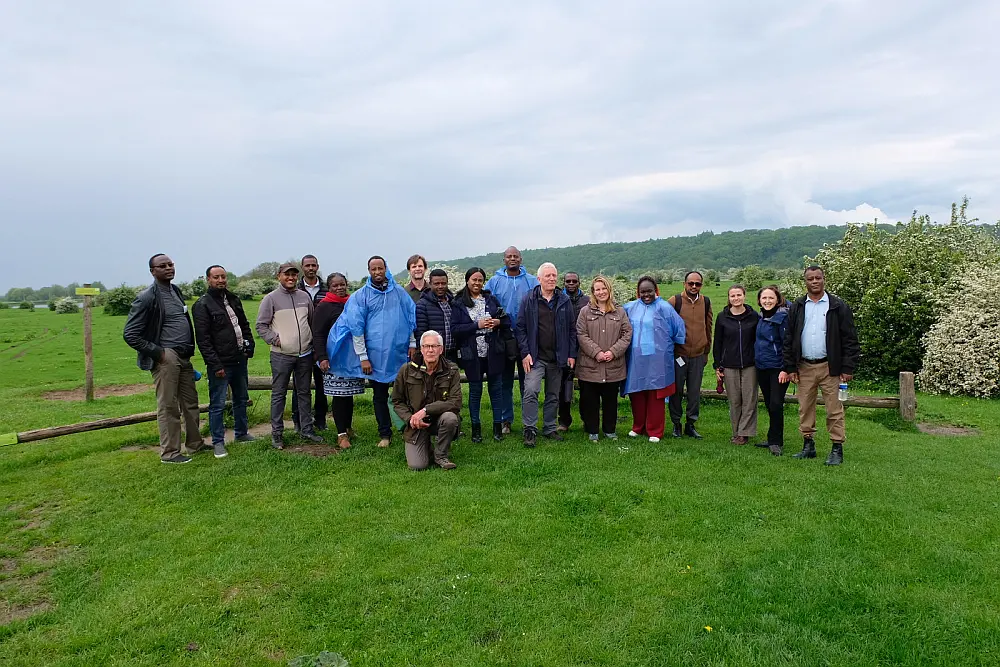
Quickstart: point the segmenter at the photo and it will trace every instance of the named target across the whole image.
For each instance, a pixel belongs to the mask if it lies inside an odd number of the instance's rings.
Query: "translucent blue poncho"
[[[639,299],[624,304],[633,329],[628,361],[627,375],[622,394],[628,394],[646,390],[664,389],[674,383],[674,346],[685,342],[685,326],[682,319],[667,301],[659,297],[647,306]]]
[[[343,312],[331,329],[327,343],[330,373],[341,377],[370,379],[383,383],[393,383],[399,370],[408,360],[409,341],[416,327],[414,303],[406,291],[393,280],[391,272],[386,266],[386,275],[390,283],[385,291],[380,291],[372,285],[370,276],[362,288],[352,294],[345,305]],[[360,359],[354,350],[353,336],[364,335],[368,358],[373,368],[372,375],[366,375],[362,372]]]

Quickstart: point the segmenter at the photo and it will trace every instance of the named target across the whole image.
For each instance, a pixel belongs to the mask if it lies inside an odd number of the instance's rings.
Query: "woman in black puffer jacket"
[[[725,382],[727,396],[729,403],[733,436],[731,442],[737,445],[744,445],[757,433],[757,385],[754,348],[759,315],[745,303],[745,288],[741,285],[734,285],[728,290],[729,302],[716,319],[713,341],[713,358],[718,380]]]

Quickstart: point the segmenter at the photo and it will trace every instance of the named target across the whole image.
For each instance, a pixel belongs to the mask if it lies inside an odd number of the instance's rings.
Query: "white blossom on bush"
[[[948,284],[950,297],[941,301],[944,311],[928,331],[923,340],[926,350],[918,380],[921,388],[932,393],[989,397],[1000,396],[1000,310],[996,306],[996,285],[1000,284],[1000,269],[995,265],[967,265],[965,269]]]

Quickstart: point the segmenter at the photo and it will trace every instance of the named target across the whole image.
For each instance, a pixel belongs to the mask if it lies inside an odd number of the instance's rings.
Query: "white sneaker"
[[[638,436],[638,433],[635,432],[631,430],[627,433],[628,437],[634,438]]]
[[[649,442],[654,443],[658,443],[660,440],[660,438],[654,436],[650,436],[652,437],[649,437]]]

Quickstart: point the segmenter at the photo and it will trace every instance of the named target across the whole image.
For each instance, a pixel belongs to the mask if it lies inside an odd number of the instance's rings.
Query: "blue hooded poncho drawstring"
[[[409,341],[416,327],[415,306],[409,295],[393,280],[391,271],[386,266],[386,276],[389,282],[385,292],[373,287],[370,276],[364,286],[352,294],[346,303],[342,314],[331,329],[327,343],[330,373],[342,377],[370,379],[386,384],[394,382],[399,370],[408,360]],[[362,372],[360,359],[354,350],[353,336],[365,336],[368,357],[374,372],[367,376]]]
[[[633,333],[629,352],[627,377],[622,390],[623,395],[646,390],[656,390],[668,387],[674,383],[674,347],[685,342],[686,329],[683,320],[669,303],[658,297],[648,306],[639,299],[626,303],[624,307],[632,325]]]

